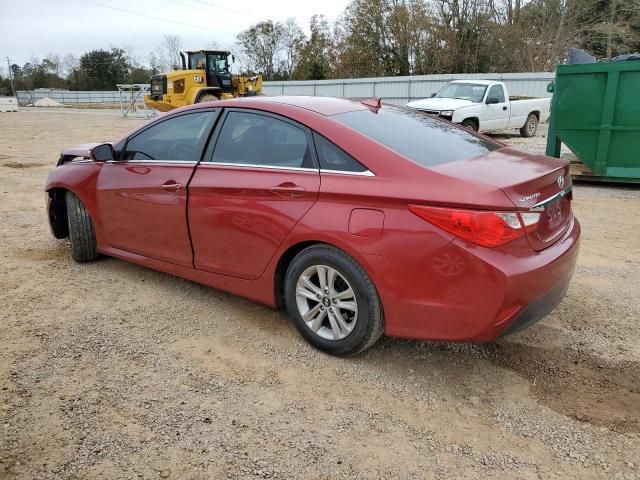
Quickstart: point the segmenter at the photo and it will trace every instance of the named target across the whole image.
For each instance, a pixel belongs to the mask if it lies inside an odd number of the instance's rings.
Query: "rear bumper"
[[[368,256],[374,279],[383,303],[385,318],[385,333],[390,336],[430,340],[485,342],[526,328],[543,318],[557,306],[565,295],[574,271],[579,250],[580,224],[574,217],[570,227],[556,244],[540,252],[533,251],[526,240],[513,242],[503,251],[478,247],[455,240],[439,252],[434,252],[429,261],[423,262]]]
[[[554,310],[564,297],[568,289],[569,283],[567,282],[558,285],[548,293],[532,302],[518,313],[515,319],[514,318],[499,336],[505,336],[525,329],[531,326],[541,320]]]

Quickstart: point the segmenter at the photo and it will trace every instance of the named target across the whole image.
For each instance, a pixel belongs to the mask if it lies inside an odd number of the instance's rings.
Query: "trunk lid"
[[[517,210],[523,212],[530,211],[540,213],[539,221],[527,229],[527,237],[533,249],[539,251],[549,247],[559,240],[569,226],[572,217],[571,208],[571,178],[568,172],[569,166],[567,161],[540,155],[532,155],[509,148],[503,148],[479,157],[439,165],[431,168],[435,171],[459,178],[497,187],[502,190],[513,203]]]

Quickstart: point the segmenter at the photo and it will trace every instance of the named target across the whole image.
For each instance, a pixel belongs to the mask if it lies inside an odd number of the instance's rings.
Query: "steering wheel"
[[[180,160],[195,160],[196,149],[192,145],[185,143],[180,143],[172,146],[169,151],[169,155],[171,159]]]

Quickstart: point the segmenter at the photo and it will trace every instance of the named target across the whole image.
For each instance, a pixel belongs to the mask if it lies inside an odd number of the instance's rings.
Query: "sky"
[[[135,56],[143,58],[150,52],[158,49],[164,34],[178,35],[183,38],[184,49],[200,49],[214,42],[220,47],[232,49],[237,34],[251,25],[265,19],[282,21],[290,17],[295,17],[301,27],[307,31],[310,17],[314,14],[324,14],[329,20],[334,20],[343,12],[349,0],[297,0],[273,1],[261,0],[63,0],[30,0],[24,3],[13,0],[0,0],[0,64],[6,73],[6,56],[14,63],[22,65],[33,57],[42,58],[51,52],[63,55],[69,51],[77,56],[89,50],[114,46],[131,48]]]

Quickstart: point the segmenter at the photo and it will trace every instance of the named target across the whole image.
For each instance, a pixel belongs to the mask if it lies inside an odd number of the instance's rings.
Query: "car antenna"
[[[362,100],[361,103],[366,106],[378,109],[381,108],[381,98],[379,97],[373,97],[369,99]]]

